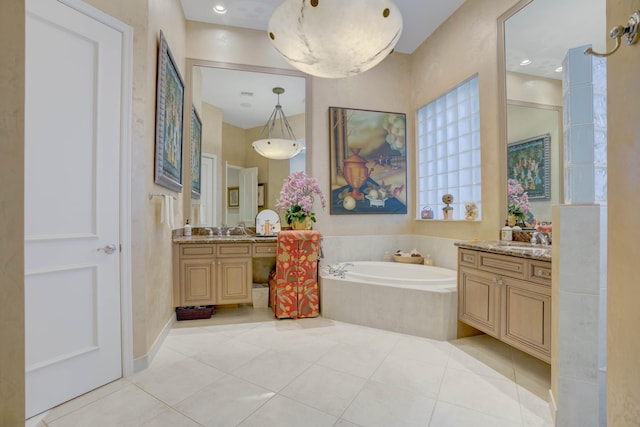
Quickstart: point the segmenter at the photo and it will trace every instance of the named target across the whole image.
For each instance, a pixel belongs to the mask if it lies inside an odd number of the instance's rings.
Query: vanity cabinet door
[[[503,278],[505,289],[502,335],[502,341],[531,354],[549,363],[551,359],[551,287],[509,278]]]
[[[497,338],[500,336],[500,303],[501,287],[499,284],[499,280],[496,275],[470,268],[459,267],[458,292],[458,314],[459,320]]]
[[[215,291],[214,282],[216,275],[216,265],[213,259],[182,259],[179,264],[180,272],[180,306],[203,305],[211,305],[215,303]]]
[[[217,265],[218,271],[216,285],[216,304],[227,304],[248,303],[252,301],[252,262],[251,257],[241,257],[237,258],[225,258],[217,260]]]

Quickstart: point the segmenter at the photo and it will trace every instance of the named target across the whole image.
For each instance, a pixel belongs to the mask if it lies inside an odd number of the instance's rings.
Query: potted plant
[[[527,193],[523,188],[519,182],[513,179],[508,179],[508,222],[510,227],[520,223],[524,224],[524,220],[529,210],[530,206]]]
[[[312,210],[313,203],[316,195],[320,198],[323,210],[326,205],[326,200],[322,192],[319,187],[317,180],[308,176],[302,171],[294,172],[284,181],[276,207],[280,212],[284,212],[286,221],[293,229],[310,229],[312,222],[316,222],[315,214]]]
[[[449,206],[452,202],[453,204],[454,199],[453,195],[449,194],[444,194],[442,197],[442,201],[447,205],[442,209],[443,211],[443,215],[445,220],[451,220],[453,217],[453,207]]]

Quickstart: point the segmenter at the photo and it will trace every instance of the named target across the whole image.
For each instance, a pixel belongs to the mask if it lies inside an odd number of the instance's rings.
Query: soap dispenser
[[[189,223],[189,218],[188,220],[187,218],[186,223],[184,226],[183,233],[185,237],[188,237],[192,235],[191,225]]]
[[[501,229],[500,240],[503,241],[512,241],[513,237],[513,235],[512,228],[508,226],[508,221],[505,221],[505,226]]]

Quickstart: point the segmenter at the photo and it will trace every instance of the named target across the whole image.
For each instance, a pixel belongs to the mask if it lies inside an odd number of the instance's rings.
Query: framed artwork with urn
[[[407,206],[406,114],[385,112],[335,107],[329,107],[330,139],[330,214],[407,214]]]

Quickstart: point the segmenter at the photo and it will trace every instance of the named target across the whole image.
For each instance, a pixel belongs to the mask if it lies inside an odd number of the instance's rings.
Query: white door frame
[[[56,0],[62,3],[114,29],[122,34],[122,84],[121,101],[120,172],[120,272],[122,365],[123,377],[131,376],[134,372],[133,340],[132,294],[131,239],[131,138],[132,112],[132,82],[133,30],[130,26],[79,0]]]

